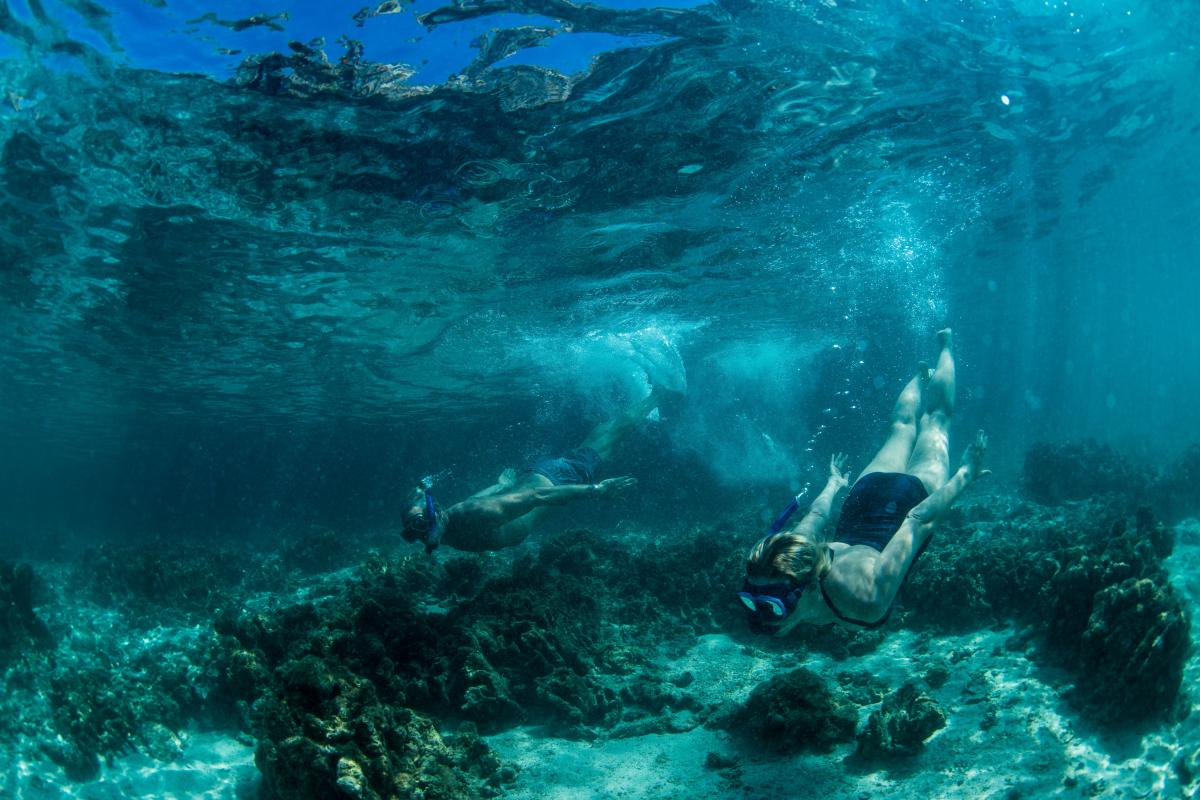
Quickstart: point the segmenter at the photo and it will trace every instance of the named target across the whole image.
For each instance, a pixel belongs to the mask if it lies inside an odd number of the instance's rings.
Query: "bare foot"
[[[940,346],[944,349],[949,349],[952,345],[952,329],[948,327],[937,332],[937,336]]]

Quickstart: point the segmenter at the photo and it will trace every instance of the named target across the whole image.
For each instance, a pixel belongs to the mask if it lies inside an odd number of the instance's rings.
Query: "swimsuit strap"
[[[856,625],[868,630],[879,628],[885,624],[888,620],[892,611],[892,606],[890,605],[886,613],[878,620],[874,622],[869,622],[852,618],[844,615],[838,610],[824,586],[824,582],[823,577],[818,578],[818,583],[824,603],[833,613],[839,620]],[[831,565],[835,555],[831,548]]]
[[[823,600],[828,608],[838,619],[861,627],[868,630],[878,628],[885,624],[890,617],[892,609],[890,605],[884,616],[875,622],[869,622],[852,618],[844,615],[838,610],[826,590],[822,579],[819,584]]]

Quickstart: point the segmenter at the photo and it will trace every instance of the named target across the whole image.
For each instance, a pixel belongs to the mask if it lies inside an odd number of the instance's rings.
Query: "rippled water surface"
[[[0,428],[11,485],[63,485],[85,460],[154,472],[164,465],[237,483],[282,458],[363,479],[375,464],[393,476],[409,462],[491,463],[600,419],[644,388],[645,376],[626,358],[628,337],[655,335],[683,358],[693,391],[664,436],[675,451],[700,452],[721,481],[797,482],[838,444],[864,450],[912,363],[931,356],[932,331],[953,324],[960,344],[962,425],[992,430],[998,462],[1016,464],[1031,439],[1092,436],[1168,458],[1193,428],[1187,399],[1200,387],[1197,140],[1200,97],[1194,90],[1200,11],[1175,2],[751,2],[579,5],[553,0],[351,5],[286,2],[261,7],[166,0],[5,0],[0,3],[0,342]]]

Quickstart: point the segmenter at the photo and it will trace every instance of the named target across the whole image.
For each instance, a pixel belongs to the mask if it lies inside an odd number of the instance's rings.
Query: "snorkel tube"
[[[420,484],[424,497],[424,517],[429,522],[425,539],[426,553],[431,554],[438,548],[442,534],[442,526],[437,514],[436,505],[431,491],[435,482],[448,473],[444,472],[436,475],[428,475],[421,479]]]
[[[770,527],[771,534],[776,534],[780,532],[786,524],[789,519],[799,507],[801,500],[807,492],[807,487],[791,499],[791,502],[775,520]]]

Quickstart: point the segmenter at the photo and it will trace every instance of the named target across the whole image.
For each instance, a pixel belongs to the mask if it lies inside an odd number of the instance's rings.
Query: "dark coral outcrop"
[[[224,605],[243,580],[245,568],[244,556],[203,546],[156,542],[133,546],[103,545],[86,551],[73,569],[72,588],[100,605],[122,609],[134,623],[161,624],[163,612],[191,615],[208,614]]]
[[[32,569],[26,564],[15,564],[0,561],[0,669],[4,668],[15,658],[28,651],[47,648],[53,645],[53,638],[45,624],[34,611],[34,593],[36,577]]]
[[[42,739],[41,749],[74,780],[90,780],[97,775],[100,763],[134,750],[160,760],[169,761],[179,756],[183,748],[180,736],[201,713],[204,691],[197,676],[205,655],[195,646],[169,642],[138,648],[127,656],[104,650],[95,652],[63,651],[40,669],[49,670],[45,690],[53,734]]]
[[[411,585],[423,585],[424,567],[414,567],[416,578],[402,565],[373,560],[362,566],[353,580],[320,603],[300,603],[268,613],[222,613],[214,625],[220,640],[213,666],[209,714],[242,727],[257,738],[256,763],[263,775],[266,798],[387,797],[477,798],[490,795],[499,781],[500,765],[469,727],[461,735],[444,739],[432,719],[410,707],[446,708],[448,695],[445,655],[441,648],[444,616],[418,609]]]
[[[913,755],[921,751],[927,739],[946,725],[946,716],[937,702],[921,691],[917,684],[908,681],[895,692],[885,697],[879,709],[871,713],[867,723],[857,737],[859,755],[869,759],[884,757]]]
[[[263,776],[263,795],[276,798],[362,798],[368,800],[397,797],[477,798],[495,793],[486,789],[499,784],[499,761],[472,731],[446,741],[430,718],[405,708],[382,702],[371,681],[339,670],[333,672],[321,659],[310,656],[287,665],[273,691],[256,701],[255,713],[261,730],[255,761]]]
[[[688,693],[688,676],[667,676],[650,668],[643,653],[675,641],[681,648],[734,617],[727,588],[735,582],[741,554],[731,553],[725,535],[715,530],[640,548],[581,530],[549,538],[538,551],[519,557],[508,569],[487,576],[473,557],[457,556],[439,566],[427,559],[370,559],[342,584],[328,584],[322,597],[267,611],[222,611],[213,626],[220,642],[210,669],[211,687],[206,708],[211,719],[239,726],[258,739],[257,759],[271,797],[323,797],[351,786],[361,797],[391,796],[426,782],[426,795],[469,796],[488,793],[512,773],[488,755],[485,744],[462,733],[534,721],[562,736],[634,735],[641,730],[684,730],[703,722],[711,711]],[[430,717],[468,721],[456,736],[442,739]],[[438,764],[454,767],[439,779]]]
[[[1164,717],[1179,709],[1184,665],[1190,646],[1190,626],[1187,613],[1169,586],[1148,578],[1130,578],[1097,592],[1092,611],[1077,648],[1081,676],[1076,689],[1079,701],[1103,722],[1119,723]]]
[[[1099,499],[1064,507],[1023,506],[1012,502],[992,519],[968,521],[977,516],[965,511],[945,525],[908,579],[902,595],[900,617],[920,626],[958,630],[1015,621],[1028,628],[1037,659],[1069,670],[1075,677],[1074,701],[1093,719],[1108,724],[1146,723],[1171,718],[1181,699],[1183,665],[1190,647],[1190,619],[1184,603],[1170,584],[1163,562],[1172,552],[1175,534],[1143,507],[1130,518],[1121,500]],[[987,498],[977,502],[1003,503],[1000,498]]]
[[[829,752],[837,743],[853,741],[858,710],[837,685],[826,681],[813,671],[801,668],[773,678],[757,687],[751,694],[748,700],[716,723],[742,738],[752,741],[756,746],[779,753],[790,753],[808,750]]]
[[[1175,521],[1188,517],[1200,517],[1200,444],[1192,444],[1183,451],[1156,479],[1150,487],[1150,492],[1154,508],[1165,520]]]

